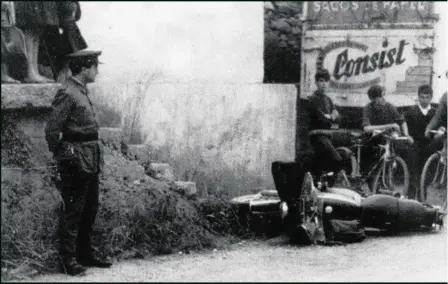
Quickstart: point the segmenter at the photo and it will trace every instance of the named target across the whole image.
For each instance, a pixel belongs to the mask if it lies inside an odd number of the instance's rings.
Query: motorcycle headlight
[[[284,202],[281,202],[279,208],[280,206],[279,210],[280,208],[280,214],[281,218],[284,218],[288,213],[288,207],[286,203],[287,202],[282,201]]]

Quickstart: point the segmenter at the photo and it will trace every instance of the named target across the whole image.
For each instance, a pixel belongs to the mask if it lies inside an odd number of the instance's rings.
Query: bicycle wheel
[[[409,196],[409,184],[410,176],[408,168],[406,162],[400,156],[395,156],[390,162],[386,164],[388,176],[387,177],[388,182],[388,186],[394,190],[400,192],[407,197]]]
[[[400,193],[405,196],[409,195],[408,194],[409,184],[409,171],[407,165],[403,159],[399,156],[395,156],[386,161],[384,161],[382,166],[376,172],[372,186],[372,193],[378,193],[381,189]]]
[[[421,177],[419,195],[421,202],[429,203],[432,205],[441,205],[446,207],[446,189],[447,171],[446,164],[441,161],[440,153],[433,153],[428,159],[424,165]]]

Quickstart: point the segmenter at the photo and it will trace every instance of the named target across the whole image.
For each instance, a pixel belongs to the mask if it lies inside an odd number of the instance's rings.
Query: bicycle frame
[[[420,195],[422,199],[426,201],[429,192],[428,187],[434,186],[438,187],[445,188],[445,192],[444,203],[443,207],[446,211],[446,193],[447,171],[447,141],[446,134],[445,132],[444,143],[443,148],[430,156],[425,163],[422,174],[420,182]],[[430,171],[429,167],[431,160],[435,157],[437,158],[432,161],[436,162],[436,169]],[[434,173],[434,176],[428,181],[430,177],[431,173]],[[440,133],[437,131],[430,131],[433,133]],[[429,176],[428,175],[429,171],[431,172]]]
[[[384,179],[386,175],[385,170],[386,172],[386,162],[395,156],[395,149],[393,141],[402,140],[407,140],[407,137],[401,137],[395,138],[389,135],[385,135],[386,143],[382,145],[378,145],[380,149],[385,151],[381,156],[379,160],[372,166],[370,168],[367,174],[363,176],[360,171],[361,159],[361,149],[367,142],[362,143],[358,143],[350,147],[351,149],[357,147],[357,163],[356,168],[353,172],[352,177],[355,178],[361,178],[362,183],[363,182],[374,175],[380,166],[383,173],[382,177],[383,179],[383,184],[385,181]]]
[[[440,184],[442,184],[444,183],[446,178],[447,178],[446,174],[447,168],[447,140],[445,137],[443,149],[436,152],[438,153],[440,157],[437,167],[436,171],[437,171],[440,169],[438,168],[441,164],[443,168],[443,173],[440,180]]]

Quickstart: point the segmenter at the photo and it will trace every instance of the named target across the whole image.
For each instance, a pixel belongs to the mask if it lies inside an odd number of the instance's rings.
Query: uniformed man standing
[[[95,81],[98,71],[98,57],[102,52],[82,50],[69,55],[69,66],[72,72],[72,77],[68,78],[62,87],[57,93],[52,103],[52,112],[45,129],[47,144],[57,162],[60,178],[60,184],[59,188],[63,199],[63,207],[61,211],[59,236],[60,240],[60,255],[63,272],[72,275],[77,275],[83,273],[87,267],[110,267],[111,263],[99,260],[93,256],[93,250],[91,244],[92,227],[98,210],[99,200],[99,175],[102,165],[102,153],[98,135],[99,125],[96,115],[96,111],[89,97],[89,93],[86,85]]]

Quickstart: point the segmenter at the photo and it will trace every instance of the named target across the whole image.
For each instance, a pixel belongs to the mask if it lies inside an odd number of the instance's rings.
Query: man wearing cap
[[[68,78],[56,95],[52,103],[52,111],[45,129],[47,145],[57,161],[60,178],[60,183],[58,187],[61,193],[63,202],[61,210],[59,234],[60,240],[60,255],[63,272],[72,275],[77,275],[83,273],[87,267],[110,267],[111,263],[104,262],[94,257],[91,242],[92,228],[98,210],[99,196],[99,175],[102,165],[102,156],[101,147],[98,137],[99,126],[94,107],[89,97],[89,93],[86,85],[95,81],[98,71],[98,57],[102,52],[82,50],[69,55],[69,66],[72,72],[72,77]]]

